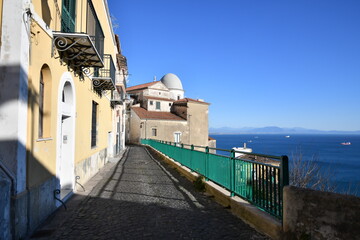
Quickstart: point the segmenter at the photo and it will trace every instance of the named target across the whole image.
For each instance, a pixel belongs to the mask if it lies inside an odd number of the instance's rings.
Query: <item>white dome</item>
[[[168,88],[171,90],[172,89],[183,90],[182,84],[180,79],[174,74],[170,73],[168,73],[162,77],[160,81]]]

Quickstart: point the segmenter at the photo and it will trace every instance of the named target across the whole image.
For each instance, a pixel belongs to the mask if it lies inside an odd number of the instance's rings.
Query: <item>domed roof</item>
[[[162,77],[160,81],[168,88],[170,89],[174,89],[183,90],[182,84],[180,79],[174,74],[170,73],[168,73]]]

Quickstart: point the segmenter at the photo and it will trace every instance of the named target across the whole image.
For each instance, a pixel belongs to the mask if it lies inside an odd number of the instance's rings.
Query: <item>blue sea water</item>
[[[243,147],[243,143],[247,143],[247,147],[252,148],[253,152],[271,155],[287,155],[291,161],[294,155],[301,152],[304,160],[308,160],[314,158],[321,168],[325,170],[329,169],[332,174],[332,183],[337,187],[336,191],[342,193],[350,191],[353,194],[360,196],[360,135],[299,135],[301,134],[292,135],[288,138],[280,134],[242,134],[238,135],[209,135],[217,140],[217,148],[226,149],[230,149],[234,147]],[[351,145],[341,145],[342,142],[351,142]]]

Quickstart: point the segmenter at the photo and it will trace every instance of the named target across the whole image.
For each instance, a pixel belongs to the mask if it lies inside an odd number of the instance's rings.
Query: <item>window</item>
[[[177,100],[180,100],[180,96],[177,96]]]
[[[61,31],[64,32],[75,32],[75,14],[76,0],[63,0],[62,8],[61,21]]]
[[[40,80],[39,95],[39,120],[38,135],[41,139],[43,136],[43,132],[44,124],[43,126],[44,116],[44,87],[43,74],[41,70],[40,76]]]
[[[153,105],[153,101],[150,101],[150,105]]]
[[[174,135],[174,142],[176,143],[180,143],[181,139],[181,133],[179,132],[175,132]]]
[[[161,107],[161,103],[160,102],[156,102],[156,110],[160,110],[161,109],[160,105]]]
[[[49,67],[46,65],[44,65],[41,70],[40,73],[39,85],[38,104],[39,109],[38,114],[38,138],[41,138],[50,137],[50,132],[51,132],[50,128],[51,122],[51,75]]]
[[[152,136],[157,136],[157,130],[158,129],[154,128],[152,130]]]
[[[92,101],[92,115],[91,132],[91,146],[92,148],[96,146],[97,140],[97,112],[98,104],[94,101]]]
[[[169,104],[170,108],[172,104],[170,102]]]
[[[104,54],[104,34],[99,21],[94,7],[92,3],[92,1],[88,0],[86,26],[86,31],[88,35],[90,35],[93,42],[97,51],[101,57],[102,58]],[[93,1],[96,2],[98,1]],[[97,71],[99,70],[98,68]]]

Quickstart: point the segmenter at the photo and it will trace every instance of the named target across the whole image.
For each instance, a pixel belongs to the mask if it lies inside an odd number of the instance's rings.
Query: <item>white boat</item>
[[[341,145],[351,145],[351,142],[342,142]]]
[[[290,138],[290,136],[288,135],[286,136],[284,137],[286,138]]]

